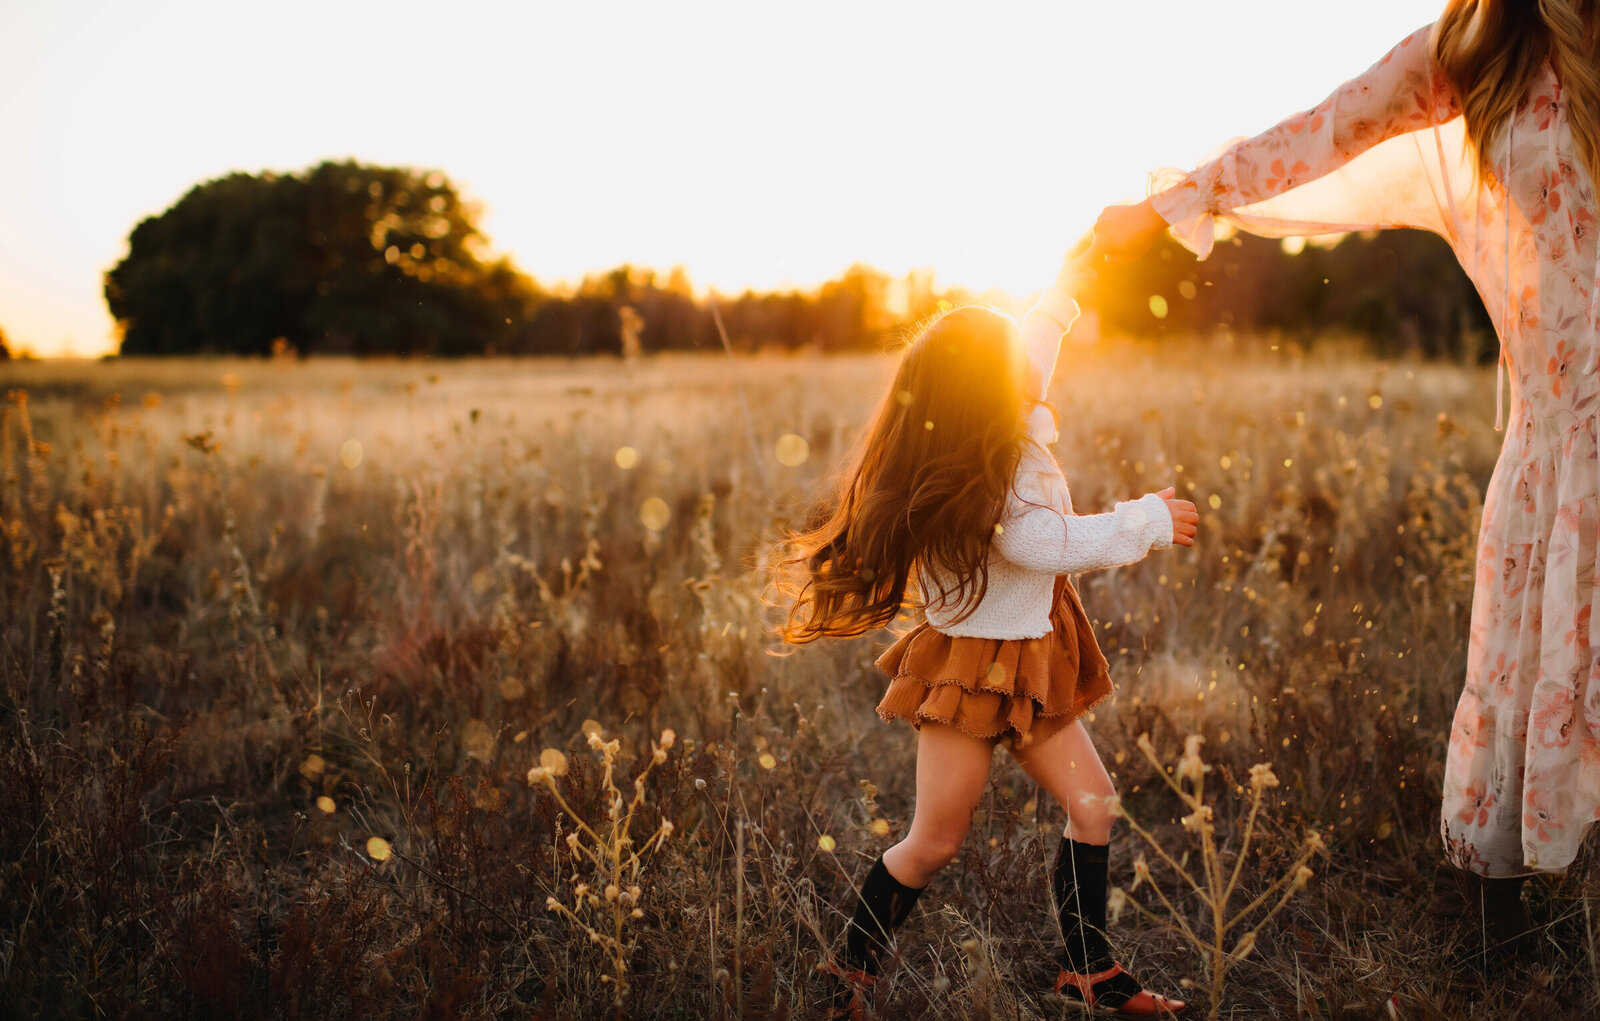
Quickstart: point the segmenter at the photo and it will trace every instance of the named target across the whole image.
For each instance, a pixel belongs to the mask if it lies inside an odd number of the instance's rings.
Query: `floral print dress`
[[[1441,823],[1447,856],[1458,866],[1490,877],[1564,871],[1573,860],[1588,824],[1600,817],[1600,625],[1593,614],[1600,515],[1600,461],[1597,457],[1600,375],[1595,184],[1575,146],[1558,76],[1547,60],[1530,92],[1487,152],[1496,171],[1479,181],[1457,102],[1431,55],[1429,25],[1410,35],[1371,68],[1314,107],[1251,139],[1239,140],[1194,172],[1160,171],[1152,176],[1152,203],[1185,245],[1202,259],[1211,251],[1215,216],[1253,233],[1278,236],[1390,227],[1424,228],[1445,237],[1475,284],[1497,326],[1511,394],[1505,441],[1486,494],[1479,538],[1465,686],[1455,714],[1447,758]]]

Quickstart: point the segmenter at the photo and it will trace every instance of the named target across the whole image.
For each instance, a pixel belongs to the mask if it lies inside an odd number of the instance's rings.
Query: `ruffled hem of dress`
[[[876,665],[892,680],[883,698],[905,706],[910,695],[919,703],[927,691],[954,685],[966,695],[1032,699],[1051,716],[1068,710],[1081,684],[1097,678],[1080,676],[1082,660],[1076,631],[1017,640],[949,636],[927,625],[904,635],[877,659]]]
[[[951,726],[971,737],[987,740],[1013,735],[1023,745],[1044,740],[1096,708],[1112,694],[1108,672],[1086,679],[1091,685],[1096,681],[1105,680],[1105,689],[1064,708],[1049,710],[1042,701],[1030,695],[981,685],[971,686],[959,679],[928,681],[908,672],[895,677],[875,711],[885,723],[902,718],[917,728],[928,722]],[[968,695],[989,695],[998,697],[993,716],[968,713]],[[952,689],[957,693],[953,700],[941,696]]]
[[[943,688],[956,687],[965,695],[996,695],[1010,700],[1013,705],[1030,704],[1036,707],[1028,714],[1031,719],[1049,719],[1069,715],[1075,718],[1089,712],[1111,695],[1108,672],[1086,680],[1091,684],[1103,680],[1107,682],[1107,690],[1063,708],[1049,709],[1043,700],[1029,693],[987,686],[971,686],[958,679],[926,680],[914,674],[906,673],[894,678],[879,703],[876,711],[882,720],[924,718],[943,723],[954,723],[955,713],[936,718],[927,711],[928,702]],[[994,736],[1008,728],[1003,726],[991,733],[973,734],[982,737]],[[915,697],[907,707],[903,693],[908,691]],[[958,696],[956,705],[962,704]]]

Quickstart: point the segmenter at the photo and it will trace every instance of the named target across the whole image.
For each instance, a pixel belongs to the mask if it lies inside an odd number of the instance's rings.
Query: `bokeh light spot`
[[[646,499],[641,506],[639,514],[641,523],[648,529],[655,531],[659,531],[665,528],[671,519],[671,510],[665,501],[659,497],[652,496]]]
[[[491,757],[495,743],[495,735],[485,721],[473,717],[462,726],[462,742],[466,754],[481,761],[487,760]]]
[[[638,451],[630,446],[623,446],[618,448],[614,456],[617,467],[623,470],[631,470],[638,464],[639,458]]]
[[[793,433],[787,433],[780,437],[775,444],[775,453],[779,462],[788,467],[797,467],[805,463],[809,457],[809,445],[803,437]]]
[[[383,838],[375,836],[368,839],[366,846],[366,852],[373,860],[381,862],[389,859],[393,853],[390,843]]]
[[[327,814],[331,814],[335,812],[336,806],[332,798],[325,795],[317,797],[316,802],[318,809]]]
[[[818,847],[825,852],[832,853],[836,848],[836,840],[830,835],[823,834],[818,840]]]
[[[1168,302],[1162,295],[1151,295],[1148,302],[1151,313],[1156,319],[1165,319],[1168,313]]]
[[[339,455],[341,463],[348,469],[353,470],[361,464],[364,458],[364,449],[360,441],[352,438],[342,444]]]

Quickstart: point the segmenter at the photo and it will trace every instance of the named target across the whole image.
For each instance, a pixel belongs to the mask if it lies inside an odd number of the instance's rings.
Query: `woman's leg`
[[[916,802],[913,822],[908,834],[875,862],[862,883],[854,914],[846,930],[846,945],[841,962],[848,968],[875,976],[880,955],[887,947],[889,934],[904,920],[933,874],[954,858],[963,844],[971,817],[986,784],[994,741],[971,737],[950,726],[925,722],[919,730]]]

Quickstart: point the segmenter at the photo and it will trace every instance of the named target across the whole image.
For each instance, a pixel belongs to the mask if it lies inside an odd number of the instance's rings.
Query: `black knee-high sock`
[[[1062,837],[1052,875],[1054,892],[1065,949],[1061,959],[1062,968],[1070,972],[1087,976],[1109,969],[1115,962],[1106,933],[1107,917],[1109,845],[1081,843]],[[1095,985],[1096,1000],[1103,1006],[1117,1007],[1140,991],[1140,985],[1125,973]]]
[[[1053,872],[1053,888],[1065,949],[1061,963],[1070,972],[1089,974],[1108,969],[1113,961],[1105,931],[1108,889],[1109,846],[1083,843],[1062,837]]]
[[[856,908],[846,933],[845,961],[852,967],[873,975],[878,974],[880,954],[887,950],[889,935],[910,913],[923,889],[906,887],[891,876],[881,855],[871,868],[862,884]]]

